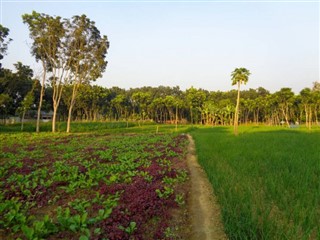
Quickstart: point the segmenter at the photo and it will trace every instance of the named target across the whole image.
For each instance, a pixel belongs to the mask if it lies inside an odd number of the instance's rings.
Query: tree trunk
[[[44,62],[42,60],[43,70],[44,71],[43,74],[42,84],[41,88],[40,97],[38,108],[37,115],[36,132],[40,132],[40,122],[41,110],[43,98],[44,92],[45,83],[46,75],[46,67]]]
[[[176,116],[175,125],[176,125],[175,128],[177,132],[178,122],[178,106],[176,106]]]
[[[286,107],[286,110],[283,106],[281,109],[282,109],[282,112],[285,118],[287,126],[290,127],[290,125],[288,119],[288,107]]]
[[[75,101],[76,94],[77,88],[77,84],[74,84],[73,89],[71,101],[69,108],[68,115],[67,125],[67,129],[66,132],[69,133],[70,131],[70,125],[72,116],[72,112]]]
[[[309,130],[311,130],[312,122],[312,109],[310,105],[309,108],[309,125],[308,123],[309,127]]]
[[[96,122],[97,120],[97,112],[99,111],[95,110],[93,112],[93,121]]]
[[[234,133],[237,137],[238,133],[238,117],[239,111],[240,95],[240,80],[238,83],[238,87],[237,102],[235,111],[234,126]]]
[[[57,112],[60,102],[62,94],[63,88],[62,84],[61,86],[61,81],[60,79],[59,85],[54,87],[53,92],[54,90],[53,97],[53,110],[52,127],[52,132],[55,132],[56,130],[56,122]]]
[[[307,105],[305,105],[305,119],[306,123],[304,124],[306,124],[306,128],[308,128],[309,120],[308,114],[309,116],[308,112]]]
[[[55,132],[56,130],[56,123],[55,125],[56,121],[57,110],[57,106],[54,106],[57,104],[54,104],[53,110],[52,123],[52,132]]]
[[[24,127],[24,121],[26,110],[25,108],[24,108],[22,116],[21,125],[21,131],[23,131]]]

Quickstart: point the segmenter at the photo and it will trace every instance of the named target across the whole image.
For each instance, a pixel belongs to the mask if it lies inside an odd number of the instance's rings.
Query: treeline
[[[87,84],[80,84],[72,115],[72,120],[83,121],[152,121],[159,123],[186,123],[212,125],[233,125],[237,94],[236,90],[223,92],[219,91],[209,91],[192,87],[183,91],[178,86],[169,88],[165,86],[136,88],[127,90],[116,87],[108,88]],[[319,124],[320,104],[320,82],[315,82],[312,87],[303,89],[299,94],[295,94],[290,88],[283,88],[273,94],[262,87],[241,91],[239,119],[239,124],[261,123],[272,125],[299,123],[305,123],[309,127]],[[21,63],[17,63],[15,72],[8,69],[2,69],[0,74],[0,110],[2,116],[21,116],[26,108],[26,100],[31,97],[26,117],[35,117],[39,101],[41,86],[39,80],[33,78],[33,73],[31,69]],[[65,85],[62,92],[61,101],[57,114],[57,121],[65,121],[68,116],[68,112],[73,85]],[[47,84],[44,93],[42,110],[49,112],[53,110],[53,102],[52,98],[53,90],[51,86]]]
[[[12,116],[19,116],[23,118],[37,118],[37,131],[39,131],[39,120],[41,112],[52,112],[52,131],[55,132],[55,121],[67,121],[67,132],[70,132],[70,120],[87,121],[153,121],[159,123],[184,123],[214,125],[232,125],[239,122],[240,124],[261,123],[272,125],[299,123],[305,123],[310,129],[313,124],[318,125],[320,106],[320,82],[315,82],[311,88],[305,88],[297,95],[289,88],[283,88],[273,94],[262,87],[241,91],[241,98],[238,102],[238,91],[234,90],[224,92],[218,91],[209,91],[192,87],[183,91],[178,87],[145,87],[126,90],[117,87],[109,88],[92,85],[92,81],[102,76],[107,66],[106,56],[109,45],[109,41],[105,35],[101,35],[94,22],[84,15],[74,16],[70,19],[33,12],[22,16],[23,22],[28,26],[30,37],[32,41],[31,53],[42,66],[42,73],[35,77],[32,69],[20,62],[14,64],[15,70],[5,69],[0,65],[0,113],[2,119]],[[11,40],[9,36],[9,29],[0,25],[0,60],[6,55],[8,46]],[[251,73],[245,68],[235,69],[231,76],[234,85],[244,83],[249,79],[242,77]],[[239,115],[236,106],[239,101]]]

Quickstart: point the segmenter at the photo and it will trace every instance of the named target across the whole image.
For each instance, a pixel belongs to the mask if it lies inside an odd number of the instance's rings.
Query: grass
[[[221,206],[225,229],[230,239],[320,239],[320,163],[319,144],[320,134],[319,130],[309,131],[302,129],[292,129],[257,127],[240,127],[240,135],[236,138],[232,133],[232,128],[217,127],[215,128],[200,128],[191,132],[194,139],[200,164],[204,167],[209,179],[212,184]]]

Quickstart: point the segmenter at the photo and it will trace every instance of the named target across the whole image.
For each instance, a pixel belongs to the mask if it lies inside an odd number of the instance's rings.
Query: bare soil
[[[191,184],[191,188],[188,201],[189,208],[190,222],[191,227],[190,232],[191,232],[190,237],[191,240],[221,240],[228,239],[224,231],[223,225],[221,219],[221,212],[215,196],[211,185],[207,177],[205,172],[198,163],[195,152],[195,146],[192,137],[188,135],[189,142],[187,160],[188,167],[190,172]]]

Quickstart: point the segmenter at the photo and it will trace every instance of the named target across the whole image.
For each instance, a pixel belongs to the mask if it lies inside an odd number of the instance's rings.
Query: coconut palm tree
[[[234,123],[234,134],[237,135],[238,135],[238,124],[239,112],[240,94],[240,86],[242,83],[245,84],[248,82],[249,75],[252,74],[245,68],[236,68],[231,74],[232,85],[237,85],[238,87],[237,101],[236,105]]]

